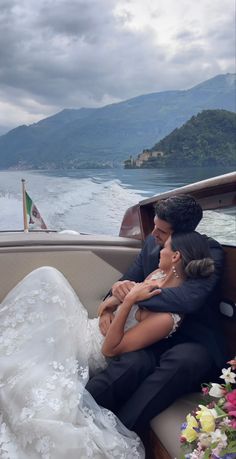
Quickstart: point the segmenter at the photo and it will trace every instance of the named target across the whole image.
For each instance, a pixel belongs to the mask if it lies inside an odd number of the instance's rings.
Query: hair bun
[[[204,259],[190,261],[185,268],[185,274],[190,278],[204,277],[208,277],[210,275],[214,272],[214,263],[213,259],[209,258],[202,258]]]

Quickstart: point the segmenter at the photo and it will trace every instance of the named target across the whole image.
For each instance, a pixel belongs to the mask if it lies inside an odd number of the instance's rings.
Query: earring
[[[175,267],[173,264],[172,269],[172,271],[175,277],[178,278],[180,277],[177,272]]]

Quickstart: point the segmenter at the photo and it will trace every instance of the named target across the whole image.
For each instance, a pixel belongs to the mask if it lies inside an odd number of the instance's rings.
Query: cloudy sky
[[[186,89],[218,74],[235,72],[235,0],[37,0],[0,0],[0,126],[16,127],[20,124],[30,124],[66,108],[95,107],[127,99],[142,94],[173,89]]]

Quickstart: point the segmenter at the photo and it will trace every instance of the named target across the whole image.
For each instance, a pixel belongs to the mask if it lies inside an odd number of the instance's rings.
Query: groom
[[[165,409],[179,397],[185,393],[192,392],[199,388],[200,383],[211,378],[224,363],[223,341],[218,323],[217,293],[223,264],[223,251],[220,245],[214,239],[209,239],[211,255],[215,263],[215,272],[207,279],[188,279],[180,287],[163,289],[160,294],[138,304],[154,312],[170,312],[184,315],[183,323],[177,332],[171,337],[144,349],[124,354],[110,359],[107,368],[91,378],[86,387],[98,404],[113,411],[128,428],[137,432],[146,427],[151,419]],[[122,301],[127,293],[132,287],[132,281],[142,282],[158,265],[160,251],[168,237],[174,232],[186,232],[194,230],[202,218],[202,209],[192,196],[186,195],[177,195],[158,202],[155,209],[154,228],[151,235],[147,237],[143,248],[137,258],[121,279],[112,286],[112,294]],[[105,336],[113,317],[111,313],[105,310],[100,319],[100,329]]]

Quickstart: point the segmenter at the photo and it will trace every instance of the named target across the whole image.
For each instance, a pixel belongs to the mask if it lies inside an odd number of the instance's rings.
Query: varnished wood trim
[[[147,433],[144,440],[146,454],[146,458],[144,459],[172,459],[171,457],[165,448],[155,434],[151,428],[150,429]]]

